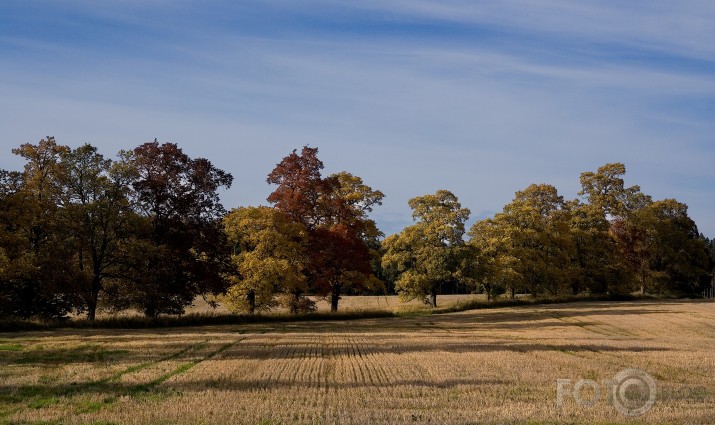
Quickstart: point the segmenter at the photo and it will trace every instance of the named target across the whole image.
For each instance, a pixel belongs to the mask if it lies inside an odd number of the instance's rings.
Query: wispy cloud
[[[13,146],[52,134],[67,144],[96,143],[107,154],[155,138],[176,141],[191,154],[205,156],[237,176],[235,188],[224,196],[227,205],[264,203],[269,190],[264,177],[281,157],[304,144],[317,145],[329,172],[349,169],[388,194],[385,204],[374,212],[388,234],[411,222],[406,199],[441,188],[453,190],[471,211],[498,211],[517,191],[534,182],[554,183],[566,196],[576,196],[579,173],[616,160],[627,163],[629,184],[639,184],[656,198],[675,197],[691,205],[691,213],[705,233],[715,235],[714,143],[715,84],[714,5],[704,1],[577,2],[562,0],[489,2],[400,0],[345,2],[310,0],[302,2],[153,2],[110,0],[28,3],[11,1],[0,4],[0,115],[6,119],[0,129],[0,167],[17,167],[17,161],[6,156]]]

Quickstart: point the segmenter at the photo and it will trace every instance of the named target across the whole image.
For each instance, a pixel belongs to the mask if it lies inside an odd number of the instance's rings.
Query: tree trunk
[[[145,316],[150,318],[154,318],[158,317],[159,313],[159,308],[158,304],[156,300],[152,300],[147,303],[145,303],[144,308],[144,312]]]
[[[298,304],[300,300],[301,293],[299,292],[295,292],[291,294],[290,311],[291,314],[298,314],[299,312]]]
[[[336,285],[332,287],[331,296],[331,312],[337,312],[338,308],[338,305],[340,297],[341,287],[338,285]]]
[[[428,301],[429,305],[433,308],[437,308],[437,292],[436,287],[432,287],[428,296]]]
[[[256,304],[255,299],[255,291],[250,289],[247,295],[247,299],[249,307],[249,315],[254,315],[255,311]]]
[[[511,286],[510,291],[510,297],[511,299],[515,299],[515,287],[513,286]]]
[[[98,296],[101,286],[101,278],[97,275],[95,275],[92,280],[89,300],[87,300],[87,309],[88,307],[87,316],[87,320],[94,321],[96,317],[96,312],[98,301]]]
[[[93,303],[91,299],[88,303],[87,319],[90,321],[94,321],[96,317],[96,302]]]
[[[489,302],[491,301],[491,285],[485,285],[484,287],[486,295],[486,299],[488,303]]]

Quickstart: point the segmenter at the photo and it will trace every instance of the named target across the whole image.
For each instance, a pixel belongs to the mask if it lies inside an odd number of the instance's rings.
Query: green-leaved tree
[[[435,194],[416,197],[408,201],[413,211],[413,218],[416,223],[385,239],[383,243],[385,252],[381,262],[384,268],[397,270],[398,275],[395,286],[402,300],[421,298],[432,307],[437,307],[437,294],[440,283],[457,278],[456,274],[459,269],[462,253],[460,249],[464,244],[465,223],[470,213],[469,209],[463,208],[454,194],[446,190],[439,190]]]

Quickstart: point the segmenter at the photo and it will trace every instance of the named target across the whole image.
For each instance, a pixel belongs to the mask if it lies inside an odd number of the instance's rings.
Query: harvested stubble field
[[[0,423],[215,423],[248,424],[339,423],[434,423],[715,423],[715,304],[704,302],[597,302],[493,309],[450,314],[350,321],[275,323],[155,330],[60,330],[0,335]],[[639,418],[619,414],[603,397],[592,407],[578,405],[569,397],[561,408],[556,405],[557,379],[590,379],[600,383],[626,368],[644,369],[656,380],[661,392],[653,408]],[[672,390],[685,386],[699,391],[674,397]]]

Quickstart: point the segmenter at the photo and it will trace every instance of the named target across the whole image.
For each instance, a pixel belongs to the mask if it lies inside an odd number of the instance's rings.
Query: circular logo
[[[612,398],[614,407],[621,413],[628,416],[638,416],[643,414],[650,410],[656,401],[657,393],[656,381],[645,371],[638,369],[625,369],[614,375],[612,390]]]

